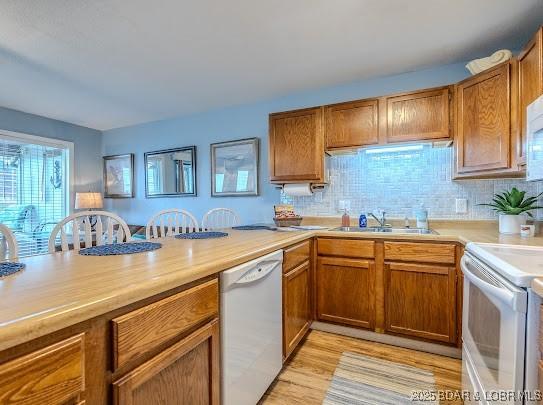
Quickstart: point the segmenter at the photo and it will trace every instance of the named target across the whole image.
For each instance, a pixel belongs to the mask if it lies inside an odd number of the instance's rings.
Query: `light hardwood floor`
[[[321,404],[324,398],[334,371],[343,351],[349,351],[376,357],[425,369],[433,372],[438,390],[456,391],[461,389],[461,360],[446,357],[353,338],[317,331],[311,331],[285,366],[275,381],[264,396],[260,403],[265,405],[280,404]]]

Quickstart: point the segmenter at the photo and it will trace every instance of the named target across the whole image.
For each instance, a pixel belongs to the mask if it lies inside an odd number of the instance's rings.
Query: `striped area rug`
[[[325,405],[349,405],[376,404],[380,405],[389,404],[393,405],[400,404],[438,404],[434,401],[412,401],[412,391],[436,391],[434,376],[432,372],[418,368],[350,352],[344,352],[335,371],[323,403]]]

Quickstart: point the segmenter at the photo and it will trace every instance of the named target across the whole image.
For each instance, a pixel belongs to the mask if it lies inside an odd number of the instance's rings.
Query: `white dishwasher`
[[[221,293],[220,297],[221,309],[221,387],[222,405],[252,405],[256,404],[282,368],[282,271],[283,251],[280,250],[225,271],[221,273]]]

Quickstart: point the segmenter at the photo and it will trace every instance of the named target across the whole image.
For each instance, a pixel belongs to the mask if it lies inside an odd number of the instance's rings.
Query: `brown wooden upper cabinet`
[[[526,132],[527,128],[526,113],[526,107],[543,93],[543,27],[541,27],[530,41],[523,49],[518,57],[519,104],[520,132],[520,136],[517,144],[518,158],[518,163],[524,165],[526,161]]]
[[[387,111],[386,128],[386,143],[426,140],[436,140],[450,138],[451,108],[450,110],[451,90],[450,86],[406,93],[386,97],[386,107]]]
[[[515,135],[514,126],[511,122],[512,102],[512,71],[516,62],[512,60],[504,63],[464,80],[456,85],[456,137],[455,142],[456,178],[469,177],[489,177],[510,174],[518,170],[512,156],[514,148]]]
[[[346,148],[360,147],[379,143],[379,99],[371,99],[367,100],[354,101],[324,106],[325,122],[326,150],[330,150]]]
[[[293,111],[270,114],[269,119],[269,157],[270,181],[278,183],[287,183],[306,182],[321,183],[325,182],[324,167],[324,141],[323,118],[323,107],[318,107]]]

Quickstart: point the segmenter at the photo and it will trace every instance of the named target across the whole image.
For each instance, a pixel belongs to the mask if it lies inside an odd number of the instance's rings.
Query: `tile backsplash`
[[[341,215],[339,208],[339,200],[349,200],[351,208],[349,213],[354,216],[379,209],[385,210],[388,217],[404,218],[406,216],[412,218],[414,209],[423,203],[428,210],[430,218],[453,219],[496,219],[496,215],[490,208],[476,205],[489,202],[494,194],[514,186],[530,195],[534,195],[543,191],[543,182],[527,182],[521,179],[469,180],[452,181],[452,164],[453,152],[452,148],[433,148],[429,145],[422,145],[410,150],[402,150],[373,153],[362,150],[354,155],[333,156],[329,158],[330,185],[323,191],[307,197],[292,197],[281,195],[281,202],[293,204],[297,212],[306,216],[331,216]],[[455,213],[455,198],[467,198],[467,213],[462,214]],[[543,209],[533,215],[543,220]]]

